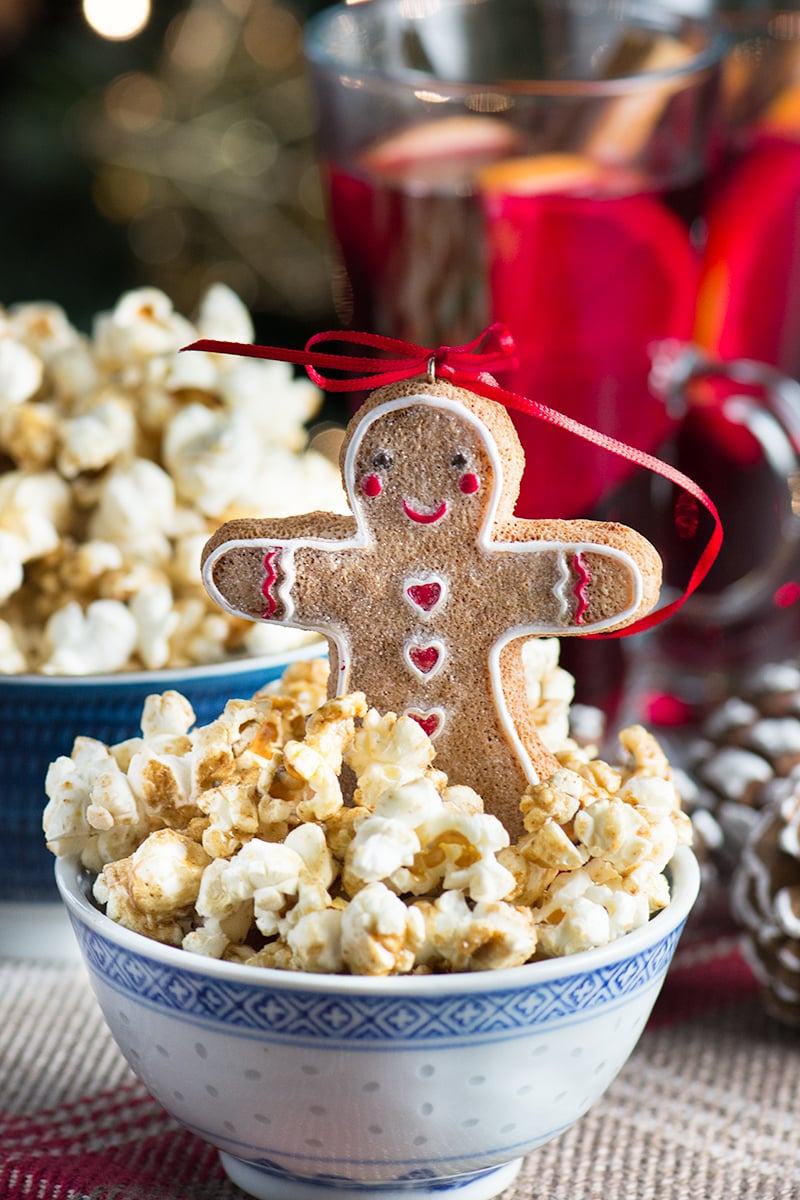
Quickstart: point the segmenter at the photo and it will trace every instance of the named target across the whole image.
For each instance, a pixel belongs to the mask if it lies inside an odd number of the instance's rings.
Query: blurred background
[[[302,24],[319,3],[276,0],[0,0],[0,304],[49,299],[61,305],[76,326],[88,330],[95,312],[109,308],[124,290],[147,283],[164,289],[187,316],[210,281],[222,280],[234,288],[252,311],[259,339],[301,345],[309,333],[334,321],[322,199],[313,155],[311,114],[301,58]]]

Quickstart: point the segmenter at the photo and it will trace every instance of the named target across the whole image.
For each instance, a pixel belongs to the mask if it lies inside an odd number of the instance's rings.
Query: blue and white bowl
[[[89,882],[74,861],[58,861],[57,880],[104,1016],[123,1055],[153,1095],[180,1123],[219,1149],[228,1177],[258,1200],[431,1200],[448,1192],[462,1200],[489,1200],[512,1182],[524,1155],[563,1132],[595,1103],[625,1064],[648,1019],[699,886],[699,868],[691,851],[681,846],[670,865],[672,902],[646,925],[601,949],[490,973],[374,978],[293,973],[217,961],[161,945],[117,926],[92,904]]]
[[[230,698],[250,696],[266,683],[280,677],[291,661],[323,655],[320,642],[287,652],[182,669],[145,671],[89,676],[50,676],[30,674],[0,676],[0,818],[3,834],[0,844],[0,903],[32,904],[48,901],[59,904],[53,877],[53,857],[46,849],[42,828],[42,812],[47,801],[44,785],[49,764],[60,755],[69,755],[76,736],[92,736],[110,745],[138,735],[143,705],[148,695],[174,688],[190,700],[200,725],[216,718]]]

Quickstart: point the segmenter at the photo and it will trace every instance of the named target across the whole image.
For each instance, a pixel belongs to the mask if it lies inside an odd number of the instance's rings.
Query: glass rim
[[[682,91],[679,85],[694,78],[701,79],[719,66],[732,39],[728,30],[714,14],[678,4],[663,6],[657,14],[642,0],[632,0],[627,9],[632,19],[638,18],[638,24],[668,33],[685,23],[706,33],[708,42],[680,64],[622,75],[609,79],[580,77],[525,79],[492,78],[469,80],[450,79],[423,69],[401,68],[386,69],[380,66],[348,62],[330,52],[323,44],[326,32],[347,19],[369,17],[377,10],[404,9],[410,20],[423,20],[427,14],[423,11],[428,3],[435,3],[434,11],[477,7],[476,0],[417,0],[413,5],[406,0],[345,0],[321,10],[308,19],[304,28],[304,55],[307,62],[315,67],[341,76],[342,81],[356,87],[362,82],[373,81],[419,88],[427,84],[430,89],[456,97],[470,94],[480,89],[512,95],[589,97],[609,97],[647,91],[654,87],[670,86]],[[625,6],[607,0],[609,14],[618,20],[625,15]],[[563,0],[536,0],[546,7],[563,11]],[[503,3],[507,0],[480,0],[481,4]]]

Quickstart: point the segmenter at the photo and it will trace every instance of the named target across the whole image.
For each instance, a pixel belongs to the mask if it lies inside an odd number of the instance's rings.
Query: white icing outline
[[[443,667],[447,654],[447,648],[445,642],[440,639],[424,639],[412,636],[407,639],[403,647],[403,654],[408,668],[422,680],[431,680]],[[435,648],[438,653],[438,659],[432,668],[427,671],[421,670],[413,661],[411,654],[412,649],[425,650]]]
[[[569,602],[566,592],[566,588],[570,581],[571,575],[566,555],[563,551],[559,551],[557,558],[559,577],[552,589],[553,594],[559,603],[559,617],[564,621],[569,615]]]
[[[404,714],[412,719],[418,718],[425,720],[433,716],[437,716],[438,722],[436,730],[428,736],[432,742],[440,735],[444,728],[447,719],[447,715],[444,709],[439,706],[425,709],[412,705],[404,709]]]
[[[434,572],[421,572],[405,578],[402,585],[403,597],[417,617],[423,620],[430,620],[436,615],[440,613],[448,598],[449,592],[449,582],[447,578]],[[418,586],[425,586],[436,582],[440,587],[440,595],[436,602],[428,609],[422,608],[409,594],[410,588]]]
[[[293,620],[295,607],[291,592],[296,576],[294,561],[295,551],[299,548],[340,549],[361,548],[369,544],[358,536],[338,541],[314,538],[280,539],[260,539],[256,538],[234,539],[221,543],[207,558],[202,567],[202,577],[204,585],[212,599],[233,616],[241,618],[245,614],[227,601],[214,582],[213,569],[218,559],[230,550],[242,548],[263,550],[264,554],[272,548],[281,552],[276,563],[284,580],[278,585],[277,595],[286,615],[281,618],[255,618],[279,625],[317,632],[335,643],[339,667],[339,682],[336,695],[345,695],[349,689],[349,679],[352,662],[351,642],[347,630],[331,621],[315,624],[305,621],[300,625]]]
[[[505,645],[517,638],[527,636],[558,636],[570,631],[582,634],[599,632],[626,622],[640,606],[643,594],[643,576],[633,558],[623,550],[600,543],[582,542],[567,543],[545,539],[529,542],[497,542],[490,538],[504,484],[503,464],[498,448],[484,422],[457,401],[440,395],[413,393],[384,402],[373,409],[359,423],[348,446],[343,465],[343,481],[357,526],[354,537],[340,540],[315,538],[277,539],[243,539],[221,543],[203,565],[203,579],[208,592],[224,609],[238,616],[243,614],[227,603],[213,583],[213,566],[222,554],[238,546],[282,549],[303,547],[342,550],[369,547],[373,541],[363,520],[363,497],[355,486],[355,462],[364,436],[375,422],[398,410],[421,406],[452,412],[458,419],[473,427],[484,446],[492,467],[494,482],[487,501],[484,518],[476,539],[480,549],[493,553],[535,554],[545,550],[572,557],[577,553],[588,553],[612,559],[627,567],[633,586],[633,600],[624,610],[602,620],[574,626],[536,622],[515,627],[500,636],[490,652],[490,678],[496,706],[504,730],[531,782],[540,782],[513,723],[501,686],[500,657]],[[350,639],[346,631],[332,623],[321,623],[317,626],[306,623],[301,627],[321,633],[336,644],[341,669],[336,694],[341,695],[347,691],[352,660]],[[294,608],[287,593],[295,572],[286,568],[281,557],[280,567],[286,575],[278,594],[288,613],[293,616]],[[407,577],[404,583],[437,581],[446,586],[447,581],[436,575]],[[430,709],[425,716],[437,711],[442,715],[437,734],[444,725],[444,710]],[[406,594],[406,601],[422,616],[430,616],[416,606]],[[440,612],[445,595],[443,590],[443,596],[431,612]],[[282,618],[278,623],[289,624],[289,618]]]

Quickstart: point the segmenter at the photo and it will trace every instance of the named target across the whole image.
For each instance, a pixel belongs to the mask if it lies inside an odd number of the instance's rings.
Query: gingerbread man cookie
[[[549,776],[559,765],[537,736],[526,703],[520,644],[528,636],[577,635],[625,626],[652,608],[658,596],[662,564],[654,548],[636,532],[622,525],[578,520],[522,520],[512,516],[525,461],[514,426],[502,405],[443,381],[410,380],[374,391],[349,424],[342,447],[342,473],[353,516],[313,513],[292,518],[229,521],[210,539],[204,551],[203,578],[211,597],[233,614],[321,632],[329,642],[332,695],[361,689],[376,708],[414,716],[434,740],[437,763],[453,781],[471,785],[512,833],[520,831],[519,800],[527,784]]]

